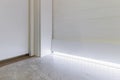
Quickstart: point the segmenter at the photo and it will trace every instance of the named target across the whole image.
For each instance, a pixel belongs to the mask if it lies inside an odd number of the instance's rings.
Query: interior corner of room
[[[120,26],[119,20],[120,20],[119,16],[120,16],[119,4],[120,2],[116,0],[107,2],[107,0],[96,1],[80,0],[27,0],[1,0],[0,3],[0,11],[1,9],[0,18],[0,60],[11,58],[18,56],[24,55],[28,52],[30,56],[37,56],[41,57],[47,55],[52,53],[50,52],[56,52],[68,54],[82,57],[89,58],[102,61],[115,63],[120,64],[120,36],[120,29],[119,24]]]
[[[0,80],[120,80],[120,0],[0,0]]]

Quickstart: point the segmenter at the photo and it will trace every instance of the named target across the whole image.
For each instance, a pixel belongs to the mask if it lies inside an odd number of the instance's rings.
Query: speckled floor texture
[[[116,69],[101,65],[92,63],[89,63],[85,61],[80,61],[67,58],[60,56],[55,55],[51,55],[44,57],[40,59],[41,58],[32,58],[11,64],[6,66],[0,67],[0,80],[120,80],[120,69]]]

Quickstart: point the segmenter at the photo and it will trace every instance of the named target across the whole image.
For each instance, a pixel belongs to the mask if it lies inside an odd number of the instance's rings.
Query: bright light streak
[[[78,56],[70,55],[66,53],[54,52],[54,55],[62,56],[62,57],[71,59],[72,60],[79,60],[77,61],[81,60],[86,61],[91,63],[98,64],[109,67],[113,68],[120,69],[120,64],[113,63],[111,62],[107,62],[99,60],[97,60],[89,58],[82,57]]]

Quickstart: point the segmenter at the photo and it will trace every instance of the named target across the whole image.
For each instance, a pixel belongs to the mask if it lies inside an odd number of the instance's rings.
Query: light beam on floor
[[[82,61],[81,60],[91,63],[98,64],[109,67],[117,69],[120,69],[120,64],[109,62],[98,60],[93,59],[84,57],[77,56],[68,54],[69,53],[65,53],[55,52],[54,53],[55,56],[59,56],[72,60]]]

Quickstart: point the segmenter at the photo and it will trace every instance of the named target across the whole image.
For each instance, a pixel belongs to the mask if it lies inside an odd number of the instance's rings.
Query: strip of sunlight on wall
[[[80,61],[82,60],[88,62],[96,64],[100,64],[100,65],[113,68],[118,69],[120,69],[120,64],[113,63],[109,62],[101,61],[102,60],[97,60],[89,58],[82,57],[80,56],[70,55],[65,53],[55,52],[54,53],[55,56],[59,56],[69,59],[73,61],[75,60]]]

